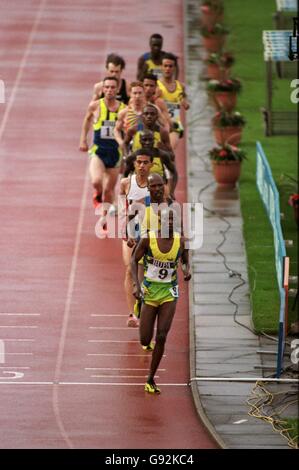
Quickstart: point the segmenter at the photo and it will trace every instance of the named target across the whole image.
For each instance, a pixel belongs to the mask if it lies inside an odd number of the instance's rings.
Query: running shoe
[[[96,191],[93,194],[93,204],[94,208],[97,208],[102,201],[102,195],[100,194]]]
[[[152,381],[148,382],[146,382],[144,389],[147,392],[153,394],[159,394],[161,393],[160,389],[159,389],[153,379]]]
[[[130,314],[127,321],[127,325],[128,327],[132,327],[135,328],[139,326],[139,322],[137,318],[132,314]]]
[[[154,349],[155,344],[154,342],[150,342],[150,344],[145,346],[142,346],[142,349],[146,351],[153,351]]]

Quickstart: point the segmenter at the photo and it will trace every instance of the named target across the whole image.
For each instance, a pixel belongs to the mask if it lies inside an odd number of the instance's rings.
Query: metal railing
[[[273,231],[273,236],[275,252],[275,259],[277,280],[280,298],[280,310],[279,315],[278,338],[277,364],[276,369],[276,376],[279,378],[282,371],[286,329],[287,329],[286,320],[287,315],[286,308],[287,304],[286,302],[287,298],[285,286],[285,266],[286,254],[285,243],[282,234],[280,219],[280,213],[279,194],[275,183],[273,179],[270,167],[260,142],[257,142],[256,146],[257,156],[256,181],[257,186],[269,218]]]

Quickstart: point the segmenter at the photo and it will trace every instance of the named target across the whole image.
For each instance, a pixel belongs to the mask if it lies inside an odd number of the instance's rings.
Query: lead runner
[[[132,256],[131,264],[134,289],[133,293],[137,299],[142,299],[140,319],[140,341],[143,347],[149,345],[153,336],[154,326],[157,318],[157,328],[154,348],[149,373],[145,387],[145,392],[156,394],[161,392],[154,380],[155,375],[163,355],[167,336],[170,329],[175,312],[178,297],[177,268],[181,258],[183,272],[185,281],[189,281],[191,277],[188,256],[188,251],[185,247],[185,240],[178,232],[174,231],[174,222],[172,209],[166,208],[159,212],[160,224],[157,234],[153,231],[149,231],[147,238],[142,238],[138,244]],[[138,261],[143,257],[144,269],[144,279],[141,286],[138,279]],[[168,224],[168,236],[163,237],[166,223]]]

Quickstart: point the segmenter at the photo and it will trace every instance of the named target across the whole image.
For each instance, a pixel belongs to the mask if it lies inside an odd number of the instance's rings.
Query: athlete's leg
[[[105,172],[104,184],[103,193],[103,198],[104,202],[107,202],[111,204],[114,202],[114,192],[118,177],[119,173],[119,167],[115,168],[107,168]]]
[[[103,176],[105,172],[105,167],[101,159],[96,155],[95,155],[90,158],[89,170],[91,181],[92,184],[97,193],[97,194],[101,195],[103,190]]]
[[[122,240],[122,252],[123,262],[126,270],[125,273],[124,287],[126,296],[127,303],[128,307],[129,315],[133,315],[134,310],[135,298],[133,295],[133,281],[131,271],[131,260],[132,248],[128,247],[126,241]]]
[[[143,346],[148,346],[150,343],[153,336],[155,320],[156,319],[158,308],[144,303],[143,303],[141,308],[140,321],[139,331],[140,335],[140,341]]]
[[[167,335],[170,329],[175,312],[176,306],[176,301],[171,301],[164,303],[158,307],[158,316],[155,347],[152,354],[152,359],[150,367],[150,373],[147,381],[153,380],[158,367],[162,358],[164,351]]]
[[[178,133],[176,132],[171,132],[170,135],[170,141],[173,152],[174,152],[178,144],[179,140],[179,138],[180,138]]]

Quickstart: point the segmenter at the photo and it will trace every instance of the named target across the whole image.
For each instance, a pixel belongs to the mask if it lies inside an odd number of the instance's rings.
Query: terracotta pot
[[[222,145],[227,144],[225,143],[232,145],[237,145],[240,143],[242,134],[242,127],[232,126],[228,127],[214,127],[214,134],[217,144]]]
[[[241,162],[237,161],[228,161],[220,162],[212,161],[213,172],[216,182],[220,185],[231,187],[235,187],[236,182],[239,180],[241,172]]]
[[[214,35],[216,36],[206,37],[202,36],[202,42],[204,47],[210,52],[217,52],[221,50],[222,49],[225,42],[225,35]]]
[[[230,69],[221,67],[217,64],[208,64],[207,67],[207,76],[211,79],[215,79],[220,81],[223,80],[227,79],[229,76]]]
[[[229,111],[233,110],[236,106],[237,100],[237,96],[236,92],[215,92],[214,95],[214,101],[218,109],[224,109],[228,111]]]
[[[215,25],[217,23],[223,23],[223,13],[218,13],[207,9],[202,6],[200,7],[201,11],[201,24],[205,26],[206,27],[211,27]]]

